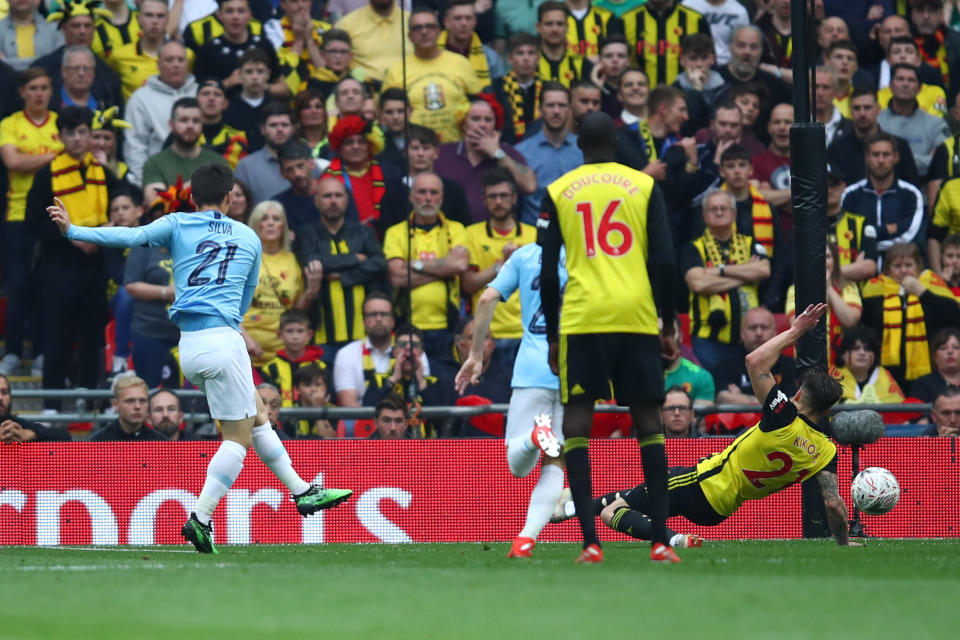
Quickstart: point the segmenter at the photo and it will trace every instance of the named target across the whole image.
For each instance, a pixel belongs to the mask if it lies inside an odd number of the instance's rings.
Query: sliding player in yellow
[[[776,382],[771,370],[783,350],[794,343],[816,324],[827,308],[827,304],[809,305],[791,327],[760,346],[746,357],[746,366],[756,397],[763,403],[762,418],[724,450],[702,459],[695,467],[671,467],[668,492],[671,516],[681,515],[697,525],[710,526],[717,525],[731,515],[747,500],[762,499],[795,483],[816,477],[824,499],[830,529],[839,545],[858,545],[848,539],[847,509],[838,492],[836,471],[837,447],[817,426],[843,394],[840,383],[822,367],[811,367],[800,375],[801,387],[790,399]],[[639,539],[650,539],[651,525],[646,515],[649,501],[645,484],[630,490],[601,496],[594,501],[595,512],[608,527]],[[571,502],[565,495],[559,508],[565,518],[572,515]],[[699,538],[674,534],[675,542],[691,537],[699,547]]]

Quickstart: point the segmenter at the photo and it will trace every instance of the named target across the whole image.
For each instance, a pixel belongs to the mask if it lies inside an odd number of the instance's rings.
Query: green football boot
[[[203,525],[197,518],[195,513],[191,513],[191,516],[183,526],[181,533],[184,538],[193,544],[198,552],[203,553],[207,553],[218,554],[213,542],[213,533],[211,524]]]
[[[292,497],[301,516],[307,516],[319,511],[331,508],[349,499],[352,495],[354,491],[347,489],[326,489],[311,485],[310,489],[302,494]]]

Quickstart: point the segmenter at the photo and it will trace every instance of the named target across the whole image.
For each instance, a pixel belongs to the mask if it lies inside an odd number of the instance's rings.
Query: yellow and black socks
[[[668,512],[667,473],[667,461],[665,451],[665,436],[661,433],[638,438],[641,451],[642,466],[648,497],[649,508],[646,514],[649,518],[652,527],[651,538],[654,542],[669,544],[669,538],[666,531],[666,520]]]
[[[572,497],[580,524],[584,542],[584,548],[591,544],[599,544],[596,529],[592,492],[591,473],[588,446],[589,442],[587,437],[572,437],[566,439],[564,447],[567,471]]]

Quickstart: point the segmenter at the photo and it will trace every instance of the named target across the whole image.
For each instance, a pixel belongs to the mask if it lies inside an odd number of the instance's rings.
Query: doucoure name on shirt
[[[591,185],[598,184],[602,184],[614,186],[618,186],[625,190],[628,195],[634,195],[639,193],[639,188],[633,184],[629,178],[615,173],[607,172],[598,172],[574,180],[561,194],[564,198],[572,200],[578,191]]]
[[[223,221],[210,221],[208,225],[208,231],[212,233],[227,234],[232,234],[232,226],[231,222]]]

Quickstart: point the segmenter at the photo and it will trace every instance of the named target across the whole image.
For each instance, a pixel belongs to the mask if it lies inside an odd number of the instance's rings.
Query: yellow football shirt
[[[275,254],[263,253],[258,283],[250,306],[243,319],[243,327],[247,332],[263,349],[263,355],[253,360],[253,365],[257,367],[263,366],[273,359],[279,349],[283,348],[283,344],[278,335],[280,317],[283,312],[293,307],[294,303],[303,291],[304,287],[301,269],[293,253],[289,251],[281,251]]]
[[[518,223],[516,228],[505,236],[492,228],[488,220],[471,225],[466,228],[467,245],[470,255],[470,267],[480,271],[484,271],[503,259],[503,250],[506,245],[512,243],[517,247],[536,242],[536,229],[529,225]],[[497,305],[491,324],[491,333],[494,338],[522,338],[523,332],[519,292],[515,290],[508,300]],[[483,287],[472,295],[473,308],[475,313],[479,299],[483,292]]]
[[[922,84],[921,89],[916,99],[920,108],[928,113],[942,118],[947,112],[947,104],[946,95],[942,87],[935,85]],[[885,109],[891,100],[892,95],[892,91],[889,86],[877,92],[877,100],[881,109]],[[844,115],[849,118],[849,113]]]
[[[36,25],[32,23],[26,25],[16,26],[17,56],[20,58],[30,58],[36,55],[35,51],[34,40],[36,29]]]
[[[397,6],[389,16],[383,17],[368,6],[364,6],[347,14],[338,21],[335,26],[346,31],[352,38],[352,67],[363,69],[369,78],[377,80],[383,79],[385,70],[389,68],[401,58],[402,47],[406,47],[408,65],[413,58],[413,47],[406,35],[408,31],[407,24],[400,26],[401,13]],[[404,16],[409,22],[409,12]]]
[[[730,516],[747,500],[764,498],[794,483],[811,477],[828,465],[836,456],[836,445],[825,435],[816,429],[788,398],[778,384],[770,392],[764,404],[761,420],[740,436],[724,450],[702,459],[697,465],[695,478],[691,477],[691,481],[698,481],[708,501],[719,515]]]
[[[569,277],[562,301],[560,327],[560,335],[615,332],[659,334],[658,317],[647,269],[649,251],[647,233],[648,206],[655,181],[650,176],[617,163],[594,163],[584,165],[562,176],[548,186],[548,192],[556,208],[559,227],[566,250],[566,266]]]
[[[930,225],[946,230],[950,234],[960,234],[960,178],[951,178],[943,183],[935,203],[933,218]]]
[[[467,96],[479,93],[483,88],[469,60],[462,56],[443,49],[439,57],[429,60],[422,60],[410,55],[407,60],[407,90],[412,109],[411,122],[436,130],[442,142],[458,142],[462,136],[457,117],[457,112],[468,108]],[[387,70],[382,88],[403,87],[403,71],[401,63],[396,63]]]
[[[149,77],[158,74],[157,57],[143,51],[140,40],[114,48],[106,61],[121,79],[124,101],[128,101],[132,93],[143,86]],[[192,70],[195,56],[191,49],[186,49],[188,68]]]
[[[14,145],[21,154],[39,155],[52,152],[59,153],[63,148],[57,128],[57,114],[49,111],[47,117],[42,123],[35,123],[27,117],[24,111],[19,111],[0,121],[0,147],[8,144]],[[6,219],[9,223],[24,221],[27,195],[33,183],[34,172],[9,171],[9,180]]]
[[[91,46],[92,51],[97,55],[105,59],[116,49],[139,39],[140,35],[140,28],[137,10],[131,10],[128,21],[122,25],[116,25],[101,16],[97,16],[94,31],[94,36]]]
[[[412,323],[421,330],[448,329],[447,314],[447,306],[448,302],[456,307],[460,305],[460,286],[459,277],[446,281],[436,281],[414,288],[410,296],[412,311]],[[414,224],[413,243],[411,254],[413,260],[430,260],[446,256],[456,246],[467,246],[466,234],[463,225],[458,222],[446,219],[440,214],[438,223],[426,230]],[[383,245],[384,253],[387,260],[396,259],[408,260],[409,234],[409,220],[392,226],[386,232]]]

